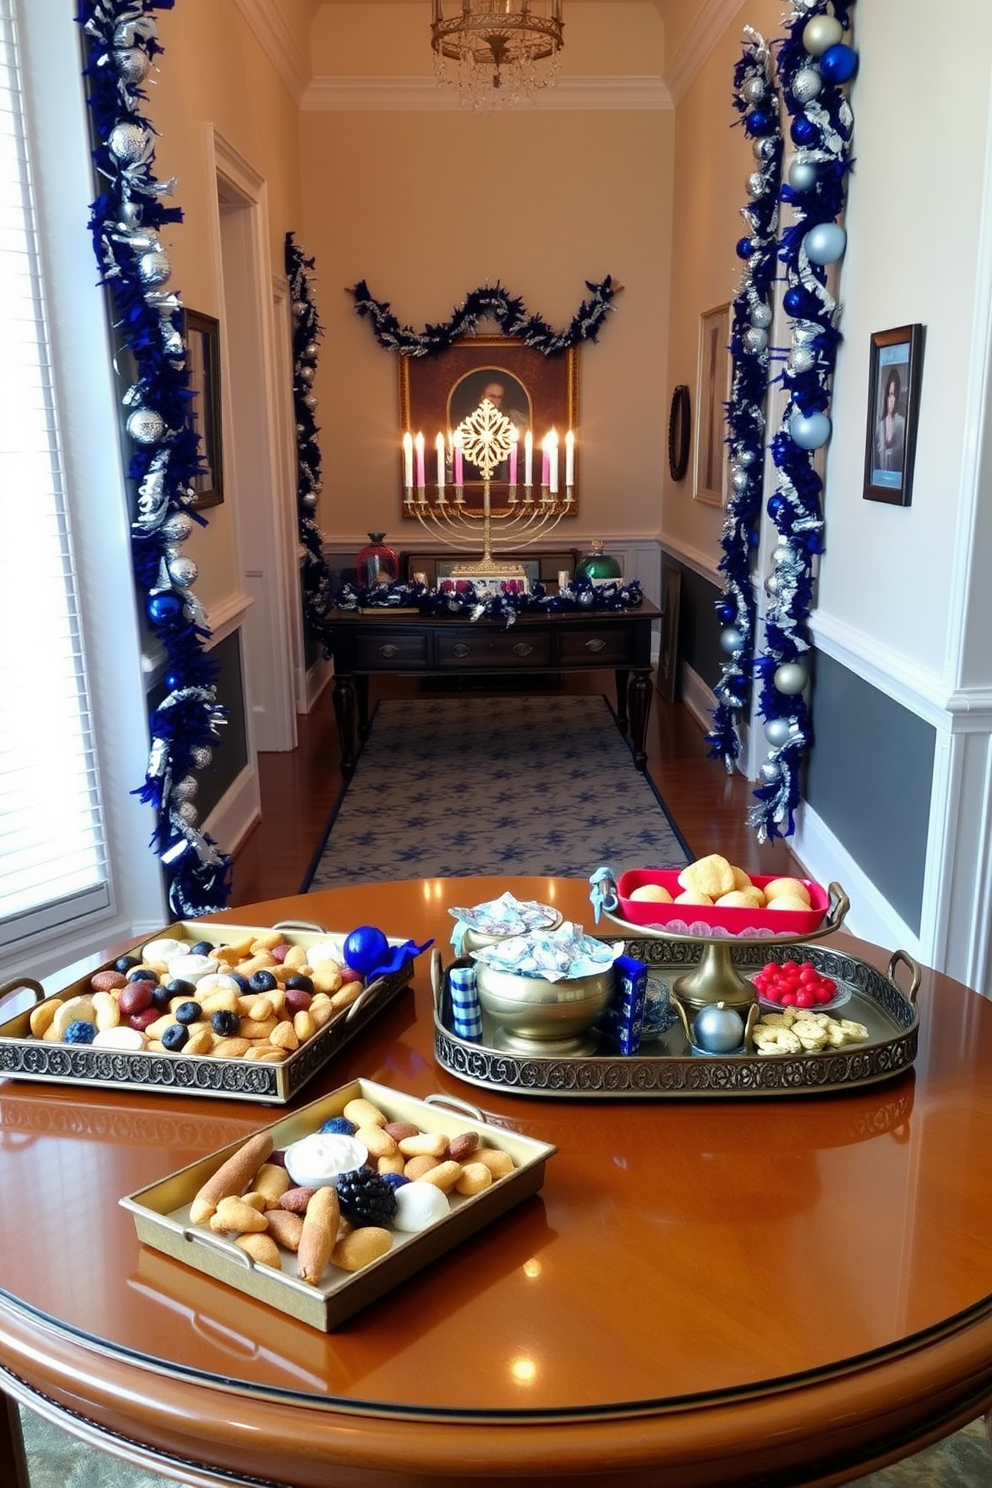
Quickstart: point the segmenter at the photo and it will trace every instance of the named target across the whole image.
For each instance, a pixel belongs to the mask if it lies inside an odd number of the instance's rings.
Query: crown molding
[[[357,77],[323,76],[314,78],[303,94],[300,108],[311,111],[446,111],[473,112],[461,106],[457,89],[440,86],[430,77]],[[514,105],[514,111],[664,110],[673,108],[672,97],[663,79],[657,76],[639,77],[572,77],[559,80],[555,86],[537,93],[532,100]]]
[[[695,21],[666,69],[665,78],[674,104],[679,102],[729,26],[740,7],[740,0],[704,0],[699,6]]]
[[[278,10],[269,0],[234,0],[235,4],[297,105],[301,103],[311,79],[310,68]]]

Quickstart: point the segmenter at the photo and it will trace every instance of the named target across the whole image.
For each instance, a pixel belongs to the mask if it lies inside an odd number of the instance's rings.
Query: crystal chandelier
[[[459,88],[462,103],[478,108],[491,108],[514,103],[553,83],[557,73],[563,41],[562,0],[456,0],[447,6],[453,13],[445,16],[445,0],[433,0],[432,41],[435,74],[439,82]]]

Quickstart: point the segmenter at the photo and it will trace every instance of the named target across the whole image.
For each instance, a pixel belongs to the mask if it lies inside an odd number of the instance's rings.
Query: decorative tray
[[[46,998],[44,988],[31,977],[16,978],[0,988],[0,995],[22,988],[35,993],[36,1004],[0,1025],[0,1078],[237,1099],[276,1105],[289,1102],[303,1085],[407,988],[412,975],[412,964],[371,981],[358,997],[278,1063],[238,1057],[106,1048],[47,1041],[31,1033],[31,1018],[41,1002],[56,1003],[91,993],[91,977],[114,966],[110,961]],[[162,937],[220,947],[237,944],[238,940],[279,930],[284,941],[305,951],[332,934],[315,925],[284,925],[263,928],[199,921],[182,922],[134,943],[134,950]]]
[[[351,1101],[369,1102],[393,1122],[410,1122],[423,1133],[443,1134],[442,1143],[472,1132],[479,1139],[475,1150],[493,1148],[509,1157],[505,1172],[480,1191],[449,1190],[447,1212],[415,1232],[392,1229],[389,1249],[356,1271],[340,1269],[332,1260],[313,1284],[299,1280],[297,1256],[283,1247],[278,1268],[256,1260],[228,1234],[192,1221],[189,1209],[200,1188],[246,1142],[244,1138],[119,1201],[131,1213],[139,1239],[146,1245],[310,1325],[328,1331],[542,1188],[546,1161],[557,1147],[489,1124],[475,1107],[442,1094],[422,1100],[360,1078],[261,1129],[270,1135],[274,1149],[281,1149],[319,1130],[323,1122],[341,1115]]]
[[[894,951],[885,974],[848,953],[828,947],[803,944],[802,958],[812,963],[822,975],[831,977],[847,997],[840,1013],[867,1026],[868,1040],[814,1053],[761,1055],[749,1052],[720,1055],[695,1053],[679,1021],[655,1038],[642,1041],[638,1054],[624,1057],[611,1051],[571,1055],[523,1053],[499,1047],[500,1037],[488,1013],[483,1012],[481,1041],[464,1040],[454,1033],[448,984],[450,968],[434,980],[435,1055],[441,1066],[460,1079],[477,1086],[555,1098],[642,1098],[798,1095],[860,1087],[890,1079],[913,1066],[918,1046],[918,1017],[915,1000],[921,976],[919,966],[903,951]],[[626,954],[649,965],[650,975],[668,991],[698,964],[701,949],[697,941],[656,936],[624,939]],[[740,940],[733,945],[734,968],[745,978],[770,961],[785,961],[794,955],[794,945]],[[910,985],[904,992],[894,979],[900,964],[908,970]]]

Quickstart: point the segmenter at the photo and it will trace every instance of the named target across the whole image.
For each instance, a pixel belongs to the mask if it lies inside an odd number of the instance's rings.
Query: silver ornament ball
[[[139,85],[146,77],[151,67],[151,59],[145,51],[136,47],[128,47],[115,50],[113,54],[114,64],[121,80],[126,84],[134,86]]]
[[[734,491],[739,494],[747,491],[750,484],[750,477],[747,470],[741,467],[735,465],[732,470],[731,478]]]
[[[305,364],[300,366],[298,373],[298,377],[301,382],[308,385],[312,383],[315,375],[314,368]]]
[[[696,1016],[693,1026],[693,1041],[696,1047],[711,1053],[729,1053],[741,1047],[744,1036],[744,1023],[740,1012],[721,1001],[702,1008]]]
[[[767,329],[751,325],[743,334],[742,340],[745,348],[749,353],[756,355],[763,352],[767,349],[769,339]]]
[[[807,682],[807,675],[805,669],[799,662],[784,663],[777,667],[774,673],[774,685],[779,692],[785,695],[799,695],[804,689]]]
[[[146,149],[148,138],[145,128],[138,124],[130,122],[122,122],[112,128],[107,138],[107,145],[114,158],[124,165],[134,164],[143,158]]]
[[[721,648],[729,655],[733,655],[740,651],[744,642],[740,631],[736,627],[728,626],[723,629],[720,635]]]
[[[191,761],[195,768],[201,770],[206,768],[211,764],[213,756],[212,750],[206,746],[194,746],[190,752]]]
[[[804,105],[814,100],[822,92],[823,81],[819,73],[815,68],[807,67],[796,73],[792,82],[792,92],[797,102]]]
[[[760,102],[767,95],[768,87],[765,79],[760,75],[755,74],[746,79],[741,88],[740,93],[742,101],[753,104]]]
[[[191,801],[180,801],[176,809],[176,814],[185,825],[189,827],[195,826],[199,818],[199,813]]]
[[[312,492],[307,492],[301,498],[301,502],[303,506],[309,509],[315,509],[317,504],[317,496]]]
[[[766,578],[764,582],[764,590],[766,594],[771,597],[777,596],[780,591],[780,582],[777,573],[771,573]]]
[[[847,237],[846,230],[837,223],[820,223],[810,229],[803,239],[803,246],[809,260],[819,265],[827,265],[838,261],[846,251]]]
[[[152,445],[162,438],[166,428],[165,421],[157,411],[140,406],[128,416],[125,427],[130,437],[140,444]]]
[[[198,575],[198,568],[194,561],[187,557],[180,556],[169,562],[168,569],[170,577],[175,585],[180,588],[188,588],[195,582]]]
[[[318,354],[318,348],[317,343],[311,341],[305,346],[303,354],[308,360],[315,360]]]
[[[809,451],[814,451],[826,444],[830,437],[832,429],[830,417],[820,411],[807,416],[797,412],[789,421],[789,435],[799,448]]]
[[[318,398],[312,393],[306,396],[303,401],[308,410],[313,411],[318,407]]]
[[[162,535],[168,541],[175,543],[182,543],[191,535],[194,523],[191,517],[183,512],[175,512],[164,521],[161,528]]]
[[[187,801],[193,799],[198,792],[199,784],[195,777],[190,774],[180,779],[172,788],[172,798],[177,801]]]
[[[813,189],[816,183],[818,175],[818,167],[813,161],[797,156],[791,163],[788,169],[787,178],[790,186],[797,192],[807,192]]]
[[[751,325],[760,328],[767,329],[771,326],[773,315],[771,307],[765,301],[757,301],[749,307],[748,318]]]
[[[773,551],[771,555],[771,562],[774,567],[779,568],[789,565],[793,559],[793,553],[791,548],[786,544],[779,544]]]
[[[144,254],[140,258],[137,266],[138,276],[142,284],[147,287],[156,287],[165,283],[171,275],[171,263],[167,255],[158,249]]]
[[[746,182],[746,190],[751,198],[756,199],[766,194],[769,188],[769,183],[764,174],[758,170],[748,175]]]
[[[840,42],[843,36],[843,27],[835,17],[830,15],[818,15],[810,18],[803,30],[802,37],[803,44],[807,52],[814,57],[822,55],[828,48]]]
[[[772,747],[779,748],[787,742],[790,736],[791,728],[791,720],[784,718],[772,718],[765,723],[764,730],[765,738]]]
[[[812,370],[815,364],[815,357],[813,353],[808,347],[800,346],[792,348],[788,360],[789,370],[794,373],[801,374]]]
[[[773,784],[777,782],[781,775],[781,770],[777,762],[772,760],[767,760],[760,765],[759,773],[760,777],[765,784]]]

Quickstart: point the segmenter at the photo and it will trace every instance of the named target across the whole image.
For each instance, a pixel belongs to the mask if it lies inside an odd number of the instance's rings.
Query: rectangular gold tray
[[[915,966],[903,952],[894,952],[886,975],[853,955],[819,944],[776,946],[764,941],[734,942],[733,965],[746,975],[771,960],[798,959],[811,962],[823,974],[832,977],[848,998],[832,1014],[861,1022],[869,1029],[868,1041],[799,1055],[695,1054],[680,1023],[642,1045],[637,1055],[624,1056],[610,1052],[569,1055],[521,1053],[501,1045],[496,1028],[484,1010],[481,1042],[466,1041],[453,1032],[445,973],[443,992],[434,1005],[435,1054],[440,1066],[471,1085],[525,1094],[531,1097],[633,1099],[792,1096],[855,1088],[893,1078],[911,1067],[916,1058],[919,1032],[914,990],[905,994],[893,978],[900,961]],[[650,976],[668,986],[693,969],[701,954],[698,942],[657,937],[625,939],[626,954],[649,964]]]
[[[328,1332],[541,1188],[546,1160],[558,1150],[553,1146],[486,1123],[480,1113],[462,1114],[441,1104],[448,1097],[422,1100],[360,1078],[262,1129],[270,1132],[277,1150],[319,1129],[323,1122],[342,1113],[348,1102],[359,1097],[372,1102],[393,1121],[410,1121],[425,1131],[443,1132],[450,1138],[469,1130],[479,1133],[483,1145],[506,1151],[514,1160],[514,1170],[475,1196],[449,1195],[450,1213],[419,1234],[395,1232],[391,1251],[359,1272],[348,1273],[329,1267],[324,1280],[314,1287],[299,1280],[295,1273],[296,1257],[284,1251],[282,1271],[259,1265],[231,1240],[189,1222],[190,1204],[198,1189],[247,1138],[232,1144],[150,1186],[121,1199],[121,1205],[131,1213],[141,1242],[314,1327]]]
[[[0,1025],[0,1078],[236,1099],[275,1105],[289,1102],[309,1079],[401,994],[411,981],[412,965],[371,982],[360,997],[283,1061],[272,1064],[241,1059],[141,1051],[129,1052],[47,1042],[30,1035],[30,1008]],[[162,936],[218,945],[270,928],[194,921],[178,923],[134,942],[134,949]],[[336,932],[284,928],[285,941],[306,948]],[[63,1000],[90,990],[90,978],[100,967],[50,995]],[[29,978],[22,983],[43,995],[41,988]]]

